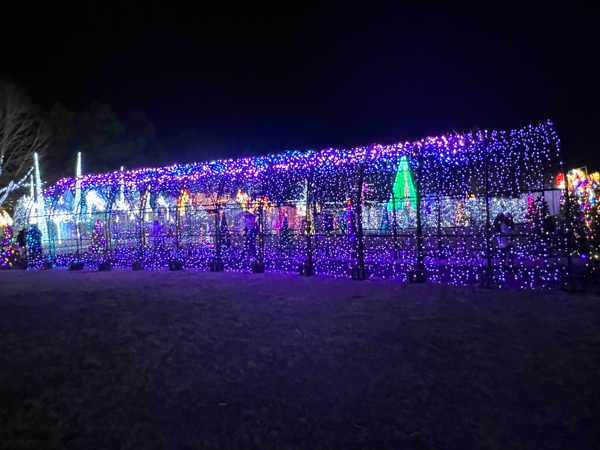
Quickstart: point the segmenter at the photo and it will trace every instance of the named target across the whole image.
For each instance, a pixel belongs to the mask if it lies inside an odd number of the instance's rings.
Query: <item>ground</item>
[[[600,441],[600,298],[545,291],[510,291],[423,285],[272,274],[142,271],[83,272],[79,271],[0,271],[0,448],[31,449],[209,449],[216,448],[281,449],[594,449]]]

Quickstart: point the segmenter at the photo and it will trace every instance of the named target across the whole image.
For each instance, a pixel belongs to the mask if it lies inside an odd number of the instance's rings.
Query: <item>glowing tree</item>
[[[539,197],[538,200],[539,209],[540,213],[540,217],[543,222],[546,222],[550,216],[549,206],[547,202],[544,197]]]
[[[13,242],[12,231],[9,226],[3,225],[0,229],[0,233],[3,237],[0,241],[0,265],[5,268],[9,268],[12,267],[13,263],[17,261],[18,257],[18,253]]]
[[[534,222],[539,216],[539,206],[537,202],[535,202],[533,197],[530,193],[528,196],[528,201],[527,212],[525,216],[525,220],[528,222]]]
[[[89,248],[89,252],[98,254],[103,253],[106,249],[106,241],[102,227],[101,222],[98,218],[96,221],[96,225],[92,233],[92,242]]]
[[[572,251],[576,254],[587,254],[587,239],[585,229],[586,229],[585,222],[580,202],[577,196],[570,196],[569,201],[569,208],[567,208],[567,202],[563,201],[561,205],[561,215],[562,221],[561,226],[563,234],[567,235],[565,230],[569,227],[572,231],[574,239]]]
[[[464,226],[468,225],[469,219],[469,218],[465,209],[464,204],[462,199],[461,199],[458,204],[455,215],[455,225],[460,226]]]
[[[42,262],[43,257],[42,240],[42,233],[36,225],[32,225],[29,229],[26,235],[26,239],[28,250],[29,260],[30,266],[35,267],[40,267]]]
[[[389,212],[395,213],[397,222],[399,226],[404,228],[412,225],[416,216],[416,201],[417,199],[415,186],[412,177],[408,160],[406,156],[402,156],[399,165],[394,182],[392,199],[388,203],[387,208]]]
[[[388,204],[388,211],[393,211],[394,207],[396,211],[411,208],[416,211],[416,192],[410,171],[410,167],[406,156],[402,156],[398,170],[395,179],[393,188],[394,200],[390,200]]]

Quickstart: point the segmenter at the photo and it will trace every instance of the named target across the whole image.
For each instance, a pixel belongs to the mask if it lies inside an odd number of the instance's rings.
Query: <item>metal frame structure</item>
[[[27,218],[31,225],[45,220],[49,231],[42,244],[47,257],[62,267],[76,260],[93,265],[100,261],[110,261],[115,267],[130,267],[133,262],[142,261],[147,268],[162,268],[177,258],[185,268],[220,270],[249,270],[258,262],[265,270],[350,276],[359,280],[368,276],[459,284],[474,283],[483,276],[485,284],[551,287],[572,270],[570,226],[562,226],[556,208],[552,213],[556,228],[552,236],[540,236],[521,216],[511,237],[517,254],[515,267],[505,271],[500,268],[492,218],[509,206],[520,212],[528,195],[559,198],[568,204],[569,194],[558,189],[554,178],[564,170],[560,142],[551,122],[508,132],[478,131],[462,135],[449,135],[412,142],[341,150],[327,149],[317,152],[289,152],[268,156],[86,176],[62,180],[43,193],[46,207],[41,216],[32,210]],[[408,164],[414,195],[396,196],[394,186],[403,157]],[[98,229],[103,237],[101,251],[90,253],[91,240],[98,240]],[[289,225],[289,244],[281,245],[283,217]],[[469,220],[452,220],[466,204],[469,208]]]

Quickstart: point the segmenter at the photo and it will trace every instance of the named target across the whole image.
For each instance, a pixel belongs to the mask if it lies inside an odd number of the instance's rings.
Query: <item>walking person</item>
[[[255,260],[257,257],[257,250],[256,245],[258,233],[258,230],[255,223],[255,225],[250,229],[249,234],[249,250],[251,255]]]
[[[507,212],[506,214],[500,213],[496,218],[494,222],[494,230],[497,236],[498,244],[500,250],[501,266],[504,271],[507,267],[507,258],[509,261],[509,267],[514,267],[514,246],[512,240],[512,233],[514,229],[514,224],[511,213]]]
[[[19,256],[22,261],[26,256],[26,247],[27,245],[25,228],[22,228],[20,232],[18,233],[17,238],[17,242],[19,249]]]

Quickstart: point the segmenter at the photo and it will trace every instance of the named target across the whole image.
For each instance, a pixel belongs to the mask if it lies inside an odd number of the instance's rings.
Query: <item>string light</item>
[[[299,264],[312,261],[317,273],[347,277],[351,268],[362,264],[372,276],[406,280],[408,271],[417,268],[427,270],[429,281],[459,284],[473,283],[479,272],[494,267],[495,281],[501,285],[553,287],[567,271],[567,238],[560,226],[551,236],[553,255],[543,253],[526,218],[529,195],[541,196],[549,201],[551,217],[557,217],[564,180],[556,177],[564,173],[558,137],[551,122],[510,131],[482,131],[425,138],[419,141],[341,150],[329,148],[321,151],[289,152],[254,158],[245,158],[82,176],[80,154],[77,177],[64,179],[44,192],[47,206],[43,215],[63,220],[40,220],[51,228],[43,239],[44,247],[52,248],[57,267],[66,267],[73,260],[90,261],[98,257],[98,251],[90,251],[92,236],[99,225],[106,237],[106,247],[101,253],[117,267],[130,267],[133,261],[144,260],[146,267],[165,268],[171,259],[179,259],[186,268],[206,269],[211,261],[222,259],[228,270],[248,270],[253,260],[261,260],[269,271],[297,272]],[[500,212],[511,212],[517,224],[512,237],[516,250],[515,267],[509,275],[500,270],[492,223]],[[28,220],[36,221],[34,211]]]

